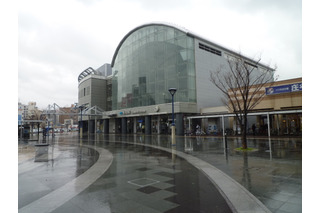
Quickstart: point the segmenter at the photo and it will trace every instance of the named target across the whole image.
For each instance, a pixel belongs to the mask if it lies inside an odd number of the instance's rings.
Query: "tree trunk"
[[[244,123],[245,124],[241,125],[242,130],[241,128],[242,134],[242,147],[243,149],[247,149],[247,133],[246,129],[247,125],[247,117],[245,114],[244,119]]]
[[[243,149],[247,149],[247,144],[246,137],[247,139],[246,135],[246,131],[244,129],[244,132],[242,134],[242,147]]]

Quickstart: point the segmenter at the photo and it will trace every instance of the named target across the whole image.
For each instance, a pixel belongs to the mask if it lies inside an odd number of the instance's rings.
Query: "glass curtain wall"
[[[179,90],[174,97],[176,102],[196,102],[195,68],[194,55],[194,41],[192,37],[188,37],[185,33],[172,27],[160,25],[151,25],[139,29],[130,34],[119,49],[113,68],[114,77],[113,80],[113,110],[135,107],[153,105],[167,103],[171,102],[171,96],[167,90],[173,86]]]

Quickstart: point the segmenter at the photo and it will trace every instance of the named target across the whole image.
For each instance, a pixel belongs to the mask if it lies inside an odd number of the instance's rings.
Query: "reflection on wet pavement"
[[[240,139],[228,139],[228,153],[224,156],[222,147],[219,148],[217,139],[204,138],[201,143],[194,143],[192,155],[208,162],[227,174],[246,188],[262,202],[273,212],[302,212],[302,143],[301,139],[280,139],[271,141],[271,153],[269,150],[269,143],[268,139],[248,139],[248,146],[258,150],[254,152],[237,152],[234,148],[241,147],[241,143]]]
[[[55,210],[54,212],[68,212],[72,211],[83,212],[127,212],[128,208],[133,212],[227,212],[231,210],[217,190],[204,174],[183,159],[173,154],[151,148],[137,145],[144,144],[171,148],[171,136],[117,135],[102,135],[96,134],[79,142],[78,136],[69,135],[54,138],[47,148],[38,149],[30,144],[19,144],[19,208],[31,203],[82,174],[96,162],[99,155],[95,150],[81,146],[86,144],[104,148],[112,152],[114,159],[109,169],[96,181],[81,193]],[[176,150],[184,152],[203,160],[219,169],[231,177],[247,189],[269,208],[273,212],[302,212],[302,143],[301,139],[249,139],[248,146],[256,149],[258,151],[248,153],[235,151],[236,148],[241,146],[241,140],[236,138],[228,138],[228,150],[224,149],[222,138],[204,137],[176,137]],[[32,151],[34,157],[30,159]]]
[[[241,147],[241,138],[228,138],[228,147],[227,152],[224,148],[222,138],[206,137],[176,137],[176,144],[177,150],[190,154],[209,163],[222,171],[237,181],[253,194],[273,212],[302,212],[302,142],[301,138],[288,138],[272,139],[271,144],[267,138],[257,139],[248,139],[248,146],[257,150],[257,151],[246,153],[235,151],[235,148]],[[105,136],[105,140],[126,141],[148,144],[164,147],[170,147],[171,144],[170,137],[164,136],[142,136],[138,137],[128,136],[117,136],[111,135]],[[271,145],[271,153],[270,150],[270,143]]]
[[[19,208],[28,204],[40,198],[58,188],[77,177],[94,164],[98,158],[98,154],[96,151],[86,147],[80,147],[71,145],[67,146],[52,144],[48,146],[39,146],[35,147],[34,158],[19,163],[19,167],[18,194]],[[30,146],[34,146],[33,142]]]
[[[114,143],[110,143],[106,146],[113,154],[114,158],[113,163],[110,168],[105,174],[78,196],[59,208],[53,212],[67,212],[71,209],[80,209],[86,212],[92,212],[92,206],[93,204],[96,212],[105,212],[106,205],[110,208],[112,212],[231,212],[226,202],[215,188],[205,176],[184,160],[178,157],[172,158],[172,154],[142,146]]]

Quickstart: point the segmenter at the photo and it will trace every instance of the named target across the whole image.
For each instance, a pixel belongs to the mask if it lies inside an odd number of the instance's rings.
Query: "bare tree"
[[[270,68],[266,66],[263,66],[259,63],[261,59],[255,60],[248,60],[240,54],[233,57],[228,57],[227,62],[227,66],[222,65],[215,70],[211,72],[210,81],[223,93],[224,97],[222,100],[229,110],[235,114],[237,122],[240,126],[242,138],[242,148],[247,150],[247,133],[246,129],[247,125],[247,116],[249,112],[253,110],[255,106],[257,106],[265,95],[264,87],[275,81],[274,74],[275,69]]]

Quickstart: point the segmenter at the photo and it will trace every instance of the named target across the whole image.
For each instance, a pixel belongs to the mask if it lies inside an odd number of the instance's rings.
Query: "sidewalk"
[[[19,212],[34,212],[32,211],[21,211],[29,205],[34,205],[46,196],[52,197],[60,187],[69,184],[71,180],[76,184],[81,176],[87,173],[94,166],[106,171],[94,180],[92,177],[99,172],[90,172],[92,181],[81,191],[65,200],[57,207],[51,208],[53,212],[68,212],[75,210],[79,212],[127,212],[129,207],[131,212],[197,212],[201,211],[206,212],[220,212],[241,211],[247,209],[254,210],[257,206],[265,212],[301,212],[302,198],[301,139],[273,139],[271,153],[268,139],[249,139],[248,147],[255,147],[258,151],[250,153],[240,153],[233,150],[241,144],[237,138],[228,139],[228,148],[226,153],[221,138],[205,137],[176,137],[176,145],[172,150],[171,137],[165,136],[125,135],[107,135],[97,134],[79,141],[79,137],[66,134],[54,137],[47,151],[41,156],[42,162],[36,162],[31,153],[36,151],[32,142],[25,146],[30,148],[19,149]],[[102,150],[108,150],[113,157],[110,167],[104,168],[107,163],[98,164]],[[240,194],[247,190],[253,194],[249,196],[250,201],[242,201],[246,196]],[[43,202],[44,207],[49,209],[50,202]],[[258,204],[255,208],[248,203]],[[34,153],[34,157],[39,156]]]
[[[206,176],[182,158],[160,150],[138,145],[115,142],[108,142],[101,140],[86,140],[80,141],[76,138],[56,137],[50,144],[48,148],[38,146],[34,158],[25,159],[19,163],[19,213],[53,212],[57,213],[68,212],[90,213],[95,212],[146,212],[150,213],[169,212],[232,212],[225,200]],[[23,151],[19,151],[19,155],[24,155]]]
[[[248,147],[254,148],[258,151],[245,153],[235,151],[235,148],[241,147],[241,139],[237,137],[228,138],[228,146],[227,153],[224,148],[222,138],[216,137],[176,137],[177,150],[184,152],[201,159],[220,170],[238,182],[260,200],[270,211],[282,213],[289,212],[302,212],[302,138],[271,138],[271,141],[267,138],[248,138]],[[165,147],[169,147],[171,136],[142,136],[126,136],[126,141],[140,142]],[[122,136],[114,136],[111,135],[107,137],[121,140]],[[271,144],[271,153],[270,151],[269,144]]]

